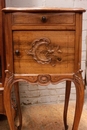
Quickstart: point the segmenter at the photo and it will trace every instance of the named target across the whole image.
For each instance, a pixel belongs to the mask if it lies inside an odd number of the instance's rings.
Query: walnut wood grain
[[[54,73],[52,74],[71,72],[71,74],[74,70],[74,58],[75,60],[74,54],[75,50],[74,52],[75,47],[74,43],[75,39],[75,32],[73,31],[69,32],[68,30],[67,32],[65,31],[60,32],[60,31],[25,31],[15,31],[13,32],[14,50],[14,69],[16,74],[20,73],[27,74],[28,70],[30,74],[41,74],[43,70],[44,75],[46,73]],[[33,43],[37,38],[40,39],[43,37],[49,39],[50,43],[49,44],[49,48],[47,47],[45,43],[37,47],[39,48],[37,49],[36,48],[35,52],[37,56],[36,57],[39,56],[39,58],[45,60],[42,62],[43,64],[40,63],[41,60],[38,59],[38,57],[36,61],[34,55],[27,54],[32,48],[33,45],[34,50],[35,48],[39,42],[34,45],[36,45],[34,48]],[[55,46],[54,49],[54,53],[50,53],[49,59],[50,58],[53,56],[54,60],[53,58],[54,61],[52,61],[44,62],[47,59],[44,53],[46,53],[46,51],[50,51],[48,50],[52,48],[52,46]],[[20,55],[19,56],[15,55],[15,51],[18,50],[20,51]],[[59,53],[57,53],[56,46],[59,47],[61,52]],[[61,58],[61,61],[58,61],[57,58]],[[56,65],[55,66],[55,67],[52,66],[51,63]],[[39,62],[37,65],[37,61]],[[45,63],[47,63],[49,64],[44,64]],[[43,53],[39,53],[42,52],[44,52]],[[31,62],[28,61],[30,60]],[[37,69],[32,69],[35,68]],[[49,63],[50,62],[50,65]],[[55,63],[52,63],[53,62]],[[36,51],[37,50],[37,52]]]
[[[68,13],[63,13],[65,14],[61,13],[32,13],[34,14],[30,13],[13,13],[12,18],[12,24],[15,25],[21,24],[24,25],[24,24],[29,25],[38,25],[42,26],[40,25],[45,26],[51,26],[49,25],[55,26],[55,24],[66,25],[68,24],[68,26],[71,25],[75,25],[75,13],[70,13],[72,14]],[[46,20],[44,23],[42,19],[44,16],[46,19]]]
[[[5,1],[4,0],[0,0],[0,83],[1,81],[3,87],[4,82],[4,68],[5,70],[4,66],[5,68],[4,61],[4,50],[3,37],[3,17],[1,16],[3,16],[2,12],[2,8],[6,7],[5,6]]]
[[[4,41],[3,43],[4,39],[3,33],[3,29],[4,25],[3,27],[4,22],[3,21],[3,17],[2,8],[6,7],[5,6],[5,0],[0,0],[0,114],[5,114],[4,103],[3,99],[4,101],[3,97],[5,96],[3,96],[4,86],[5,75],[4,70],[5,70],[5,66],[4,57],[5,59],[4,55],[5,51],[4,50]]]

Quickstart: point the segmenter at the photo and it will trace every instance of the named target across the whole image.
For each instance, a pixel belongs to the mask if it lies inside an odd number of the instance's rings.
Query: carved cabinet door
[[[74,72],[74,55],[75,49],[74,51],[75,32],[73,31],[52,31],[14,31],[13,33],[13,37],[14,55],[14,70],[16,74],[28,74],[26,73],[33,74],[41,74],[42,72],[45,74],[55,74],[70,73]]]

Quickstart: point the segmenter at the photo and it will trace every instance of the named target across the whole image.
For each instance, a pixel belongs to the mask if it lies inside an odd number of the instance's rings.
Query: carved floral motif
[[[50,82],[51,78],[51,76],[49,75],[39,75],[38,77],[38,81],[42,84],[46,84]]]
[[[50,40],[47,38],[39,38],[41,39],[37,39],[32,42],[32,46],[30,50],[26,50],[26,52],[28,55],[32,55],[33,56],[33,60],[34,58],[38,63],[45,64],[51,64],[53,66],[57,65],[55,64],[58,63],[62,62],[62,54],[61,56],[62,52],[61,49],[59,45],[55,45],[51,44]]]

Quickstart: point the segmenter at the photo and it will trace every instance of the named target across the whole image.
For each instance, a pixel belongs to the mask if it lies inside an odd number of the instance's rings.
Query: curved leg
[[[78,130],[78,128],[80,120],[83,107],[84,99],[84,86],[82,77],[80,72],[79,71],[79,75],[74,75],[74,81],[76,89],[76,105],[75,114],[74,121],[73,125],[72,130]]]
[[[6,75],[4,89],[4,103],[6,114],[8,121],[10,129],[11,130],[18,130],[18,129],[15,125],[14,121],[13,108],[11,98],[11,91],[13,79],[13,75],[8,71],[6,71]]]
[[[22,116],[20,104],[20,99],[19,90],[19,86],[18,82],[14,84],[15,96],[16,96],[17,108],[18,112],[19,122],[18,130],[21,130],[22,124]]]
[[[71,81],[66,81],[66,85],[65,98],[65,102],[64,109],[63,118],[64,122],[65,130],[68,130],[67,120],[67,116],[68,108],[69,100],[71,88]]]

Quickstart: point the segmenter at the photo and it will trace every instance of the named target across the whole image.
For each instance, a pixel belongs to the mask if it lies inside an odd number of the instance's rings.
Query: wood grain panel
[[[74,71],[74,52],[75,44],[74,46],[75,38],[75,33],[74,31],[68,32],[70,31],[61,31],[63,32],[57,31],[24,31],[14,31],[13,34],[14,53],[14,69],[15,73],[25,73],[23,74],[31,73],[32,74],[37,73],[54,73],[52,74],[59,73],[64,73],[69,72],[69,73]],[[57,55],[62,58],[62,61],[58,63],[57,62],[55,66],[53,66],[50,64],[45,64],[37,63],[37,62],[33,57],[32,55],[27,55],[27,53],[32,47],[32,42],[37,39],[42,38],[44,37],[47,38],[50,40],[50,45],[55,46],[59,46],[61,51],[62,52]],[[46,46],[43,45],[42,47],[41,45],[37,51],[37,55],[39,55],[39,51],[41,50],[42,51],[46,49]],[[20,54],[18,57],[15,53],[16,50],[19,50]],[[56,55],[57,52],[56,48],[54,49],[55,53],[54,55]]]
[[[3,83],[4,85],[4,49],[3,45],[4,47],[3,42],[3,22],[4,24],[2,16],[3,15],[2,12],[2,8],[6,7],[5,6],[5,0],[0,0],[0,83]]]
[[[4,40],[3,36],[4,38],[3,34],[3,30],[4,24],[3,18],[2,15],[3,17],[2,8],[6,7],[5,6],[5,0],[0,0],[0,113],[2,113],[3,115],[4,111],[4,104],[3,97],[3,93],[2,89],[4,88],[2,88],[4,85],[4,77],[5,79],[4,71],[5,67],[4,60],[5,57],[4,56],[5,51],[4,50],[4,45],[3,38]]]
[[[12,16],[12,21],[13,19],[12,23],[15,24],[21,24],[19,25],[24,24],[28,25],[26,24],[35,25],[41,25],[39,26],[44,25],[50,26],[48,25],[62,24],[62,25],[65,24],[75,25],[75,13],[13,13]],[[44,21],[43,23],[42,17],[45,17],[46,19],[45,23]]]

